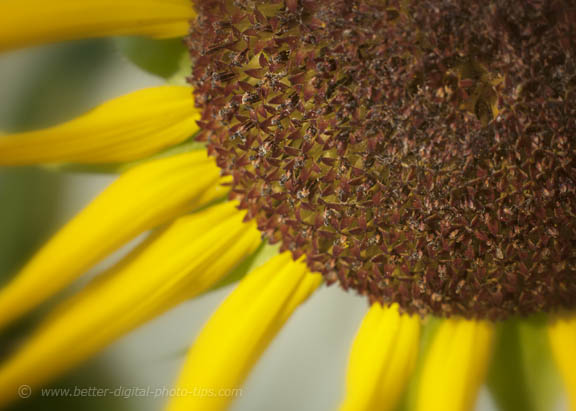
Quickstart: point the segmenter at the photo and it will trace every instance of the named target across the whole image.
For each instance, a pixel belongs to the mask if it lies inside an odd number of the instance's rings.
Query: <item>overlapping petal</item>
[[[194,106],[194,99],[191,88],[187,86],[170,86],[166,85],[140,90],[107,102],[77,119],[47,129],[4,136],[0,136],[0,165],[9,166],[67,162],[95,164],[133,161],[155,153],[162,149],[179,143],[187,139],[197,131],[199,115]]]
[[[107,255],[142,232],[167,222],[185,212],[210,202],[224,194],[222,188],[218,187],[219,171],[212,159],[208,158],[204,150],[182,154],[147,162],[128,171],[109,187],[50,240],[10,283],[0,290],[0,327],[23,314],[73,281],[87,269]]]
[[[245,277],[239,285],[220,307],[208,322],[192,348],[168,409],[172,411],[212,411],[225,409],[239,392],[239,388],[254,364],[297,307],[305,301],[321,282],[321,276],[317,274],[310,274],[304,263],[293,261],[289,253],[284,253],[274,258]],[[207,391],[213,395],[205,395]]]
[[[571,407],[571,411],[576,411],[576,315],[569,316],[560,316],[552,320],[548,330],[549,340],[556,363],[564,381],[564,384],[570,399]]]
[[[373,304],[364,319],[354,342],[351,353],[347,379],[346,397],[341,407],[341,411],[350,411],[393,410],[409,381],[415,366],[418,355],[420,330],[420,320],[417,316],[400,315],[397,305],[385,308],[378,304]]]
[[[443,321],[435,336],[424,364],[418,394],[418,411],[468,411],[473,409],[479,389],[483,383],[490,361],[494,336],[494,325],[487,321],[480,321],[451,318]]]
[[[16,398],[18,387],[23,384],[34,387],[44,383],[89,357],[116,338],[184,300],[207,290],[233,269],[246,257],[255,251],[261,240],[254,223],[243,223],[244,212],[238,211],[234,203],[225,203],[180,219],[138,248],[124,260],[56,310],[24,346],[0,368],[0,403]]]
[[[188,21],[195,17],[192,2],[188,0],[52,0],[48,2],[41,0],[1,0],[0,5],[0,51],[40,44],[73,39],[123,35],[138,35],[162,38],[182,36],[186,34],[189,26]]]

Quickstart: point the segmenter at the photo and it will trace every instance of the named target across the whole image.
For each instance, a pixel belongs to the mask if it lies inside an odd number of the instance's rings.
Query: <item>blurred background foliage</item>
[[[1,57],[0,72],[25,64],[17,85],[8,83],[0,84],[0,94],[3,103],[0,115],[0,129],[2,133],[23,131],[53,125],[86,111],[91,105],[90,100],[101,83],[101,79],[117,52],[112,42],[105,40],[75,42]],[[0,284],[5,283],[56,229],[56,222],[63,197],[64,176],[51,170],[36,167],[0,168]],[[127,403],[119,398],[36,398],[12,406],[11,410],[103,410],[125,410]],[[110,376],[94,361],[60,382],[58,386],[115,386]],[[0,357],[5,356],[23,337],[35,322],[39,314],[27,318],[0,335]]]

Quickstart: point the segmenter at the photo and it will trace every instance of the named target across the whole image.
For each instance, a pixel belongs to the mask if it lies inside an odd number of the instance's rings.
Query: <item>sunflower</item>
[[[189,55],[177,81],[117,98],[74,120],[55,127],[0,137],[0,166],[47,164],[121,165],[119,178],[52,238],[0,292],[0,326],[6,326],[63,290],[99,261],[142,233],[149,235],[124,258],[56,308],[0,367],[0,402],[5,405],[18,398],[20,388],[41,386],[87,359],[119,337],[186,300],[228,283],[240,282],[207,323],[190,350],[168,405],[169,410],[217,410],[227,408],[257,360],[293,313],[322,285],[334,284],[367,300],[369,307],[352,347],[341,410],[471,410],[491,364],[506,363],[503,345],[522,350],[518,339],[505,338],[519,325],[542,323],[547,343],[534,356],[552,352],[570,398],[576,410],[576,162],[576,10],[571,1],[494,0],[481,4],[470,1],[292,0],[0,0],[0,50],[79,38],[111,36],[182,37]],[[512,404],[524,403],[513,394],[506,369],[495,373],[493,392]]]

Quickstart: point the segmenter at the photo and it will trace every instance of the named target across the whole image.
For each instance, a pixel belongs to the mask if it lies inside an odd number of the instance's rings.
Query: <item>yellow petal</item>
[[[484,380],[491,356],[494,334],[494,326],[490,322],[459,319],[454,318],[443,321],[435,337],[425,362],[421,377],[418,395],[418,411],[469,411],[473,409],[477,397],[478,391]]]
[[[368,411],[377,410],[384,411],[394,409],[410,378],[415,366],[419,350],[420,322],[418,317],[399,314],[397,305],[385,308],[378,304],[373,304],[364,319],[352,347],[347,378],[347,386],[345,400],[341,407],[341,411]]]
[[[170,411],[209,411],[225,409],[239,392],[239,388],[253,365],[293,312],[321,284],[321,276],[317,274],[310,274],[303,263],[293,261],[287,252],[274,258],[245,277],[236,289],[213,315],[192,347],[177,387],[169,405]]]
[[[168,221],[184,212],[208,203],[222,194],[217,190],[219,171],[213,160],[208,158],[204,150],[177,155],[145,163],[128,171],[108,188],[49,241],[12,281],[0,291],[0,327],[32,308],[69,284],[85,271],[108,254],[143,232]]]
[[[548,329],[549,338],[552,351],[556,361],[559,370],[562,376],[570,401],[572,411],[576,411],[576,316],[562,316],[557,318],[552,321]]]
[[[0,5],[0,52],[4,50],[72,39],[124,35],[140,35],[161,38],[182,36],[187,34],[189,27],[188,21],[195,17],[191,0],[52,0],[48,2],[44,0],[1,0]]]
[[[179,143],[187,139],[199,129],[195,121],[199,119],[199,114],[194,106],[194,99],[191,88],[187,86],[159,86],[138,91],[107,102],[84,115],[69,122],[47,129],[4,136],[0,137],[0,165],[9,166],[43,163],[73,162],[80,163],[108,163],[132,161],[155,153],[162,149]]]
[[[28,342],[0,368],[0,404],[16,398],[18,386],[23,385],[37,387],[86,359],[121,335],[188,298],[205,291],[236,267],[242,260],[256,250],[261,240],[254,223],[243,223],[244,212],[237,211],[234,203],[225,203],[180,219],[159,235],[137,250],[122,263],[67,302],[45,321]]]

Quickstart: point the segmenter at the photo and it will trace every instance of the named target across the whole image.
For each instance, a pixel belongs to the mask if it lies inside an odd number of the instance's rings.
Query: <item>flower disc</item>
[[[576,307],[576,11],[565,1],[496,0],[482,3],[466,0],[424,1],[341,0],[231,1],[204,0],[197,2],[199,17],[192,25],[189,46],[194,65],[190,82],[195,88],[197,106],[202,110],[202,136],[224,173],[233,177],[232,197],[240,200],[267,240],[293,252],[295,258],[305,254],[310,269],[323,273],[328,283],[339,282],[344,289],[353,289],[375,301],[399,304],[406,312],[498,319],[513,315]]]

